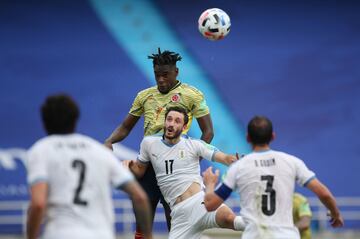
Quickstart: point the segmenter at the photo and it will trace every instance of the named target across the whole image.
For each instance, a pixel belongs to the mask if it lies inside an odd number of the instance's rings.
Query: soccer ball
[[[198,28],[201,34],[206,38],[210,40],[219,40],[224,38],[230,31],[231,24],[230,19],[230,17],[222,10],[218,8],[212,8],[204,11],[200,16],[198,22]]]

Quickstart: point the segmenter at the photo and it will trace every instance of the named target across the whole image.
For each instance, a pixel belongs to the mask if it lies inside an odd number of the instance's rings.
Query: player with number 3
[[[274,239],[287,238],[300,239],[299,233],[293,222],[292,213],[292,200],[295,186],[295,182],[302,186],[306,187],[315,193],[326,207],[330,210],[332,219],[331,224],[334,227],[340,227],[344,224],[334,197],[328,189],[319,180],[315,178],[315,174],[307,168],[303,161],[291,155],[270,149],[269,144],[274,139],[274,135],[271,121],[265,117],[261,116],[256,116],[248,123],[248,133],[247,140],[252,146],[253,152],[245,156],[235,163],[231,165],[222,184],[214,191],[218,176],[209,169],[203,173],[204,177],[204,182],[206,186],[205,205],[208,211],[216,210],[230,195],[233,190],[239,191],[240,197],[240,204],[241,210],[240,214],[244,219],[247,224],[241,239],[253,239],[257,238],[268,239]]]

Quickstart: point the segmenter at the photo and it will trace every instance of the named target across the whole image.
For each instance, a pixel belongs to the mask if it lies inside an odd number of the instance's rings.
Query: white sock
[[[237,231],[244,231],[246,223],[245,223],[244,219],[240,216],[236,216],[234,220],[234,229]]]

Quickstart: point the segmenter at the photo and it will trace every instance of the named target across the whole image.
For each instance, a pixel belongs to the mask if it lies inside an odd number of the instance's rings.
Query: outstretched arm
[[[122,187],[122,190],[129,194],[130,197],[133,202],[134,207],[134,211],[138,220],[138,225],[140,225],[146,239],[150,238],[151,239],[152,237],[152,230],[151,209],[150,204],[148,198],[146,194],[139,184],[135,181],[134,181],[124,184],[126,185]]]
[[[202,132],[201,139],[207,143],[210,143],[212,140],[214,136],[214,133],[213,126],[210,114],[207,114],[207,115],[197,118],[197,121]]]
[[[105,146],[111,149],[112,151],[112,144],[122,141],[123,139],[127,137],[127,136],[131,131],[138,121],[140,117],[135,116],[131,114],[128,114],[121,124],[115,129],[112,133],[105,141]]]
[[[339,210],[336,204],[335,198],[334,197],[327,187],[318,180],[317,179],[313,179],[307,184],[307,188],[308,188],[316,194],[320,200],[326,207],[330,211],[331,215],[331,222],[330,222],[332,227],[341,227],[345,224]]]
[[[238,160],[238,157],[236,153],[236,155],[232,155],[224,154],[223,152],[219,151],[215,152],[215,153],[213,157],[214,157],[214,161],[227,165],[229,165]]]

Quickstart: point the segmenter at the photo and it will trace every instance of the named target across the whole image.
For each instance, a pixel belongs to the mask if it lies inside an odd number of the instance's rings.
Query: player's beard
[[[171,136],[167,136],[167,132],[168,132],[167,128],[164,127],[164,137],[170,140],[176,139],[176,138],[180,137],[181,133],[182,135],[182,131],[181,129],[177,130],[174,129],[172,132],[173,135]]]

